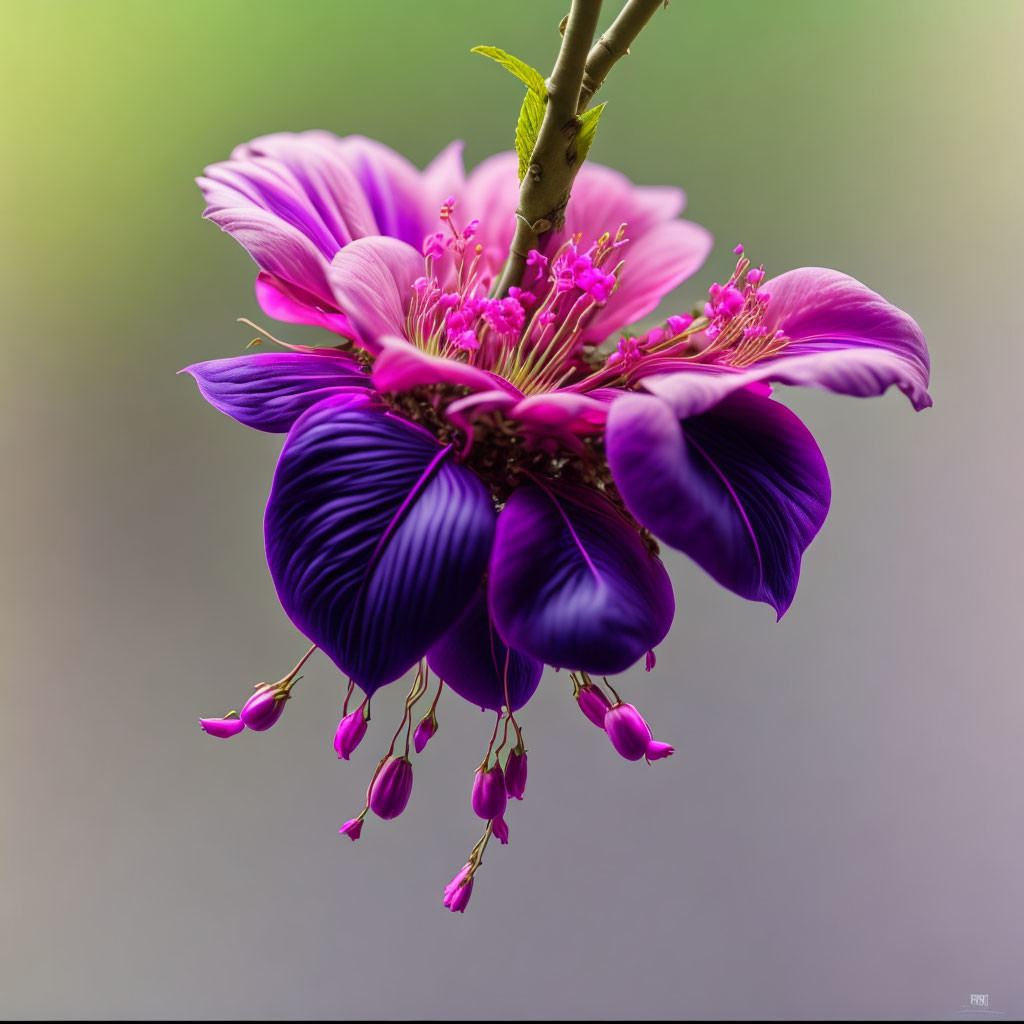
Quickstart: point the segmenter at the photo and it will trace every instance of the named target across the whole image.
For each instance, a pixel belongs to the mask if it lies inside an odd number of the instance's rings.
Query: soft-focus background
[[[491,42],[549,70],[562,2],[62,2],[1,3],[2,419],[0,1014],[5,1017],[951,1017],[983,993],[992,1011],[1024,1015],[1024,693],[1020,665],[1022,553],[1020,262],[1024,5],[1015,2],[677,3],[658,15],[601,93],[609,102],[592,155],[644,183],[680,183],[719,243],[706,269],[675,296],[680,309],[728,272],[738,240],[772,272],[815,263],[854,274],[918,317],[932,345],[935,408],[916,416],[898,393],[868,403],[814,392],[783,395],[813,428],[833,472],[833,513],[808,554],[798,599],[785,619],[724,592],[680,556],[668,555],[680,610],[654,673],[630,672],[620,685],[678,754],[652,767],[624,762],[572,704],[567,679],[551,675],[523,717],[531,750],[528,797],[510,811],[511,845],[490,849],[465,917],[444,912],[440,896],[479,833],[467,796],[489,726],[474,708],[443,700],[440,732],[419,762],[411,807],[395,822],[371,821],[356,845],[336,831],[357,810],[396,705],[381,699],[368,740],[348,765],[331,750],[342,680],[316,660],[274,731],[225,743],[202,735],[194,720],[238,706],[255,681],[280,678],[305,647],[278,607],[263,558],[261,516],[280,437],[249,432],[207,407],[179,367],[240,352],[253,333],[233,318],[258,315],[245,252],[205,221],[192,177],[239,142],[268,131],[317,127],[376,136],[422,165],[453,137],[465,138],[469,165],[510,143],[521,87],[469,47]]]

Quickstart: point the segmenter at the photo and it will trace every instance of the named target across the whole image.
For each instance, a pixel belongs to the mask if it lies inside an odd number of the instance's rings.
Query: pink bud
[[[240,713],[240,719],[246,727],[254,731],[264,731],[272,727],[282,715],[286,702],[290,697],[288,690],[277,685],[269,686],[264,685],[243,706]]]
[[[357,840],[360,836],[363,823],[363,816],[346,821],[339,831],[339,834],[346,835],[353,841]]]
[[[521,746],[517,746],[510,754],[506,763],[504,775],[504,782],[507,795],[511,798],[522,800],[525,790],[527,778],[527,756],[525,751]]]
[[[365,735],[367,728],[364,706],[360,706],[356,710],[345,716],[340,720],[334,740],[334,747],[339,758],[348,760]]]
[[[480,817],[486,820],[498,817],[504,813],[507,805],[507,798],[503,773],[500,764],[496,763],[488,772],[483,766],[477,770],[472,792],[471,802],[474,812]]]
[[[581,710],[588,719],[600,728],[604,728],[605,715],[610,707],[610,703],[604,693],[595,684],[587,683],[576,692],[576,698]]]
[[[509,836],[509,828],[502,815],[493,819],[492,828],[492,833],[498,840],[500,844],[507,845]]]
[[[653,740],[649,726],[635,707],[627,703],[619,702],[609,709],[605,717],[605,729],[613,745],[619,754],[625,758],[634,761],[646,756],[649,762],[670,756],[675,751],[670,745]]]
[[[473,883],[471,875],[472,869],[471,863],[467,863],[446,887],[444,895],[443,905],[453,912],[463,913],[470,899]]]
[[[610,708],[605,716],[604,727],[613,745],[619,754],[629,760],[638,760],[643,757],[652,739],[651,732],[647,724],[635,707],[627,703],[619,702]]]
[[[416,753],[421,753],[438,728],[438,722],[432,710],[431,712],[420,721],[414,733],[414,745]]]
[[[200,726],[207,734],[220,738],[226,738],[236,735],[245,729],[245,725],[239,718],[223,718],[199,719]]]
[[[748,271],[746,275],[747,283],[756,286],[764,279],[765,273],[762,269],[754,268]]]
[[[394,819],[405,809],[411,794],[413,775],[411,762],[405,756],[397,758],[388,756],[371,785],[368,797],[369,808],[378,816],[386,820]]]

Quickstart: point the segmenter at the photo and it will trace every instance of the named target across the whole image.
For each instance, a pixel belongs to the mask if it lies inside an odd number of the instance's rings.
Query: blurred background
[[[377,701],[371,734],[349,764],[331,750],[344,684],[324,660],[311,662],[280,724],[225,744],[201,734],[195,718],[237,708],[256,681],[281,678],[305,648],[277,604],[263,556],[262,511],[281,438],[248,431],[210,409],[178,369],[197,360],[237,354],[254,335],[234,317],[259,319],[248,256],[201,216],[194,175],[253,135],[317,127],[377,137],[422,166],[452,138],[465,138],[468,165],[510,145],[522,87],[469,48],[489,42],[549,71],[566,3],[195,2],[3,2],[0,47],[2,416],[0,1015],[7,1017],[527,1017],[954,1017],[984,993],[991,1014],[1024,1015],[1024,826],[1021,657],[1022,507],[1018,237],[1022,226],[1020,107],[1024,5],[1013,2],[681,2],[660,13],[601,91],[608,105],[591,156],[644,183],[683,185],[690,217],[711,228],[718,245],[705,270],[681,287],[664,311],[685,308],[730,270],[737,241],[774,273],[800,265],[832,266],[858,277],[918,318],[932,346],[935,408],[916,416],[898,393],[868,402],[809,392],[782,395],[814,431],[833,474],[833,512],[805,559],[801,589],[786,619],[727,594],[682,557],[668,554],[680,611],[653,673],[629,672],[619,686],[678,752],[652,768],[622,761],[575,707],[566,678],[550,675],[523,716],[531,757],[527,800],[510,808],[511,845],[490,849],[465,916],[444,912],[441,893],[480,833],[467,796],[490,726],[473,708],[443,699],[440,732],[419,761],[411,807],[395,822],[371,820],[355,845],[336,832],[357,811],[401,694]]]

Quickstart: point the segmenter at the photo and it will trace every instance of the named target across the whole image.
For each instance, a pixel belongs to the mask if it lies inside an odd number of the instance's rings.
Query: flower
[[[806,426],[772,395],[772,383],[799,384],[867,398],[896,384],[918,409],[928,406],[928,355],[922,332],[912,318],[853,279],[832,270],[805,267],[771,279],[737,247],[736,269],[724,285],[712,284],[702,314],[680,313],[639,334],[622,334],[613,352],[600,348],[700,266],[711,242],[704,229],[679,219],[681,192],[633,185],[614,171],[585,163],[577,176],[563,229],[549,232],[528,255],[524,279],[505,294],[490,294],[513,236],[516,155],[496,155],[465,176],[457,143],[421,172],[371,140],[312,132],[257,138],[200,178],[209,217],[244,245],[259,265],[256,294],[265,312],[281,320],[322,326],[342,340],[330,349],[282,345],[285,350],[216,360],[187,367],[210,404],[249,427],[287,433],[264,516],[267,558],[281,604],[294,625],[367,695],[418,667],[401,722],[367,792],[367,808],[385,819],[401,814],[410,797],[413,710],[433,673],[441,680],[432,706],[415,731],[417,754],[433,734],[442,686],[497,716],[472,792],[471,806],[489,824],[463,869],[445,891],[445,906],[463,911],[490,835],[504,842],[506,797],[522,798],[526,750],[516,714],[536,692],[544,665],[569,669],[579,707],[627,759],[670,756],[631,704],[609,700],[590,676],[619,673],[643,658],[649,672],[674,614],[672,588],[658,553],[659,540],[688,554],[724,587],[785,612],[794,598],[802,555],[823,523],[830,501],[828,470]],[[268,687],[242,708],[244,725],[264,730],[280,715],[287,692]],[[342,720],[337,751],[355,747]],[[363,815],[341,829],[356,838]]]
[[[244,726],[254,731],[264,731],[272,727],[279,719],[283,713],[286,702],[290,697],[290,687],[284,684],[269,685],[261,682],[257,688],[257,692],[246,701],[239,714],[240,719]]]

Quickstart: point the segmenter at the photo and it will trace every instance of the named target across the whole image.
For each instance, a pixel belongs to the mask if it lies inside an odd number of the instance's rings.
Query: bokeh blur
[[[664,309],[683,309],[729,271],[737,241],[772,271],[819,264],[852,273],[918,318],[932,346],[935,408],[916,415],[898,393],[867,402],[808,391],[783,395],[813,429],[833,473],[833,512],[807,555],[797,601],[784,619],[726,593],[683,558],[669,553],[679,612],[654,672],[630,671],[620,687],[678,752],[651,768],[622,761],[574,706],[566,678],[551,673],[523,715],[531,756],[527,798],[510,811],[511,845],[490,850],[464,917],[442,910],[442,891],[480,832],[467,797],[490,727],[474,708],[442,700],[440,732],[418,763],[412,805],[396,822],[371,820],[355,845],[336,832],[358,809],[399,694],[380,700],[369,737],[349,764],[330,749],[344,685],[325,660],[311,662],[282,721],[269,733],[223,742],[201,734],[195,718],[236,708],[254,682],[282,677],[305,647],[277,605],[262,552],[262,512],[280,438],[248,431],[207,407],[181,366],[239,352],[254,335],[236,316],[263,321],[252,293],[254,267],[239,246],[205,221],[193,177],[239,142],[269,131],[316,127],[377,137],[422,166],[452,138],[465,138],[468,165],[511,143],[521,86],[469,48],[494,43],[547,71],[556,55],[563,3],[208,0],[6,0],[0,4],[0,306],[2,310],[0,836],[0,1015],[6,1018],[945,1017],[987,994],[991,1013],[1024,1014],[1024,692],[1021,665],[1024,493],[1019,396],[1024,354],[1019,328],[1024,5],[1017,2],[682,2],[661,11],[605,85],[606,110],[591,156],[645,183],[679,183],[719,243],[707,266]]]

